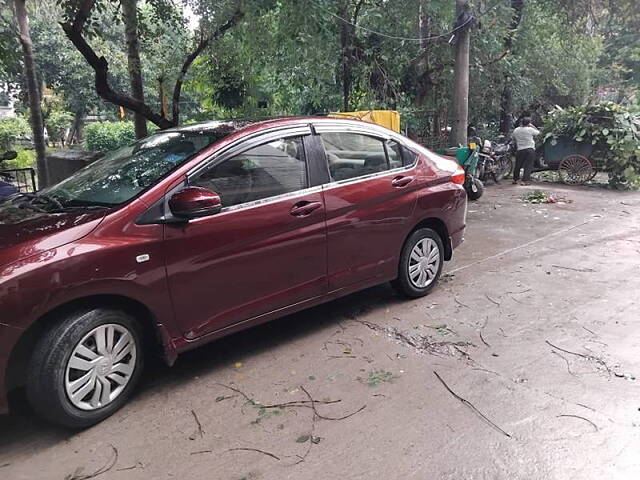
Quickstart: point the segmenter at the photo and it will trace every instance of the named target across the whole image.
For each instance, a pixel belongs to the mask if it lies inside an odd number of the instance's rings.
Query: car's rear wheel
[[[426,295],[435,285],[440,277],[444,261],[444,251],[443,242],[438,233],[428,228],[421,228],[412,233],[404,245],[400,260],[397,279],[391,284],[402,294],[412,299]]]
[[[111,415],[126,402],[138,381],[143,365],[143,355],[141,330],[135,318],[123,311],[104,308],[83,310],[67,316],[45,334],[38,342],[29,363],[26,382],[28,399],[36,412],[50,421],[66,427],[83,428],[99,422]]]

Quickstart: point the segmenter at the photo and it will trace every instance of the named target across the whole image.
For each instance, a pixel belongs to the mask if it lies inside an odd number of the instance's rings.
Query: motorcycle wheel
[[[484,186],[481,180],[477,178],[472,178],[467,184],[467,195],[470,201],[474,201],[479,199],[483,194],[484,190]]]

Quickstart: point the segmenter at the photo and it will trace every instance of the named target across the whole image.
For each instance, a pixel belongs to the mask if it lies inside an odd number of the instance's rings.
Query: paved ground
[[[104,423],[81,433],[62,432],[33,418],[26,408],[18,415],[0,419],[0,479],[76,479],[112,467],[100,479],[491,479],[634,479],[640,477],[640,302],[640,195],[548,185],[544,188],[574,201],[567,204],[531,205],[519,200],[526,187],[490,187],[480,202],[470,205],[468,236],[439,287],[425,299],[403,302],[386,285],[228,338],[182,357],[173,369],[157,368],[149,373],[140,392],[128,406]],[[310,400],[305,391],[316,401],[317,419],[308,403],[295,403],[289,408],[259,408],[263,405]]]

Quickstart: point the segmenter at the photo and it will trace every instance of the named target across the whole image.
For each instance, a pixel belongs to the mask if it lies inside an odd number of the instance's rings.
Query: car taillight
[[[452,175],[451,179],[453,183],[457,184],[462,185],[465,183],[465,179],[466,175],[464,170],[462,167],[458,166],[457,171]]]

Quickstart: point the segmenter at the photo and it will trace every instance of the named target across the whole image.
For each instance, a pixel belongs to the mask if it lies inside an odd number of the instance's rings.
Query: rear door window
[[[383,141],[366,135],[348,132],[328,132],[319,134],[326,153],[331,179],[336,182],[386,171],[390,168]]]

